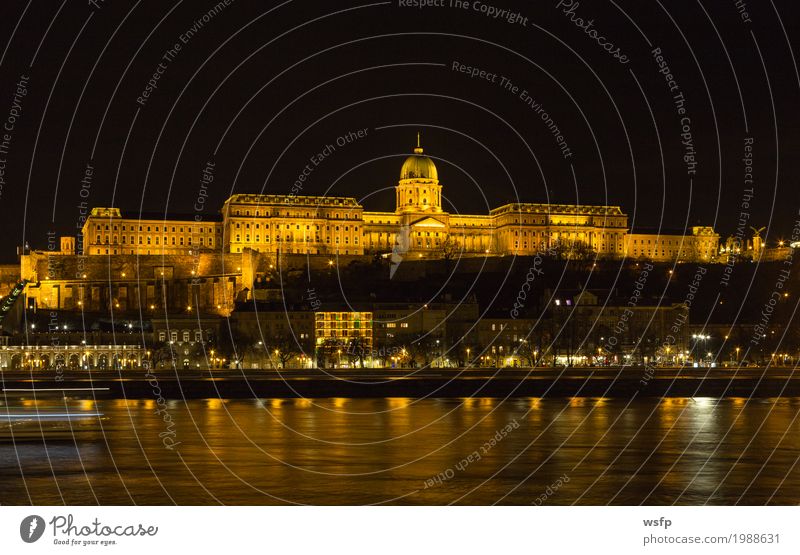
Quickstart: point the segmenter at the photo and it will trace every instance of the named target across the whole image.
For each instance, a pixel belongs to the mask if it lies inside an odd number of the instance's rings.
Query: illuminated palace
[[[627,215],[617,206],[511,203],[492,209],[488,215],[451,214],[442,209],[442,188],[434,162],[424,154],[419,143],[403,164],[396,190],[396,208],[394,212],[367,212],[353,197],[235,194],[222,207],[220,221],[167,220],[126,217],[116,208],[93,208],[83,227],[83,255],[187,255],[205,251],[229,254],[244,253],[247,249],[268,254],[362,255],[399,251],[423,258],[460,255],[530,255],[556,248],[572,252],[576,246],[605,258],[640,257],[655,260],[695,261],[712,259],[717,253],[719,237],[710,227],[696,227],[689,233],[634,233],[629,230]]]

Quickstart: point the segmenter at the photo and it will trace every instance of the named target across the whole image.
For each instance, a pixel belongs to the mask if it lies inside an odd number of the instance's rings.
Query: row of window
[[[121,249],[96,248],[88,252],[99,255],[104,254],[115,254],[113,255],[122,254],[130,254],[149,255],[154,254],[151,249],[139,249],[138,247],[135,249],[131,248],[126,250]],[[168,249],[162,248],[155,252],[160,255],[170,251],[173,254],[192,254],[192,249],[188,247],[188,251],[179,248],[173,249]],[[194,251],[199,252],[199,248]]]
[[[121,227],[121,231],[137,231],[136,226],[139,232],[143,232],[145,228],[147,232],[155,231],[156,232],[162,231],[160,226],[128,225],[113,225],[113,231],[118,231],[118,227]],[[185,228],[187,233],[213,233],[215,228],[209,227],[201,227],[197,228],[188,226]],[[90,232],[95,231],[99,231],[103,229],[109,232],[110,228],[109,224],[105,224],[102,228],[100,224],[97,224],[89,228]],[[171,233],[184,233],[184,227],[178,226],[171,226]],[[163,226],[163,232],[170,232],[169,226]],[[220,228],[216,228],[217,233],[221,232]]]
[[[317,330],[316,334],[318,338],[331,337],[331,338],[342,337],[350,337],[355,338],[360,337],[366,339],[371,339],[369,335],[365,335],[365,332],[360,330],[346,330],[348,329],[340,330],[333,329],[331,330]]]
[[[286,230],[290,230],[294,225],[296,230],[300,230],[301,228],[300,224],[289,224],[284,224]],[[282,224],[275,224],[275,229],[280,231]],[[270,230],[270,224],[264,224],[264,230]],[[238,221],[235,225],[236,230],[241,228],[239,221]],[[353,231],[359,232],[359,226],[353,226]],[[331,225],[326,225],[325,230],[330,232]],[[250,223],[245,223],[245,229],[250,229]],[[254,224],[254,229],[260,229],[260,224]],[[315,225],[315,231],[320,231],[320,225]],[[344,226],[344,231],[349,231],[351,226]],[[335,228],[336,232],[340,230],[340,226],[336,225]],[[310,225],[305,225],[305,230],[310,230]]]
[[[126,245],[126,236],[121,236],[121,243],[118,236],[113,236],[110,241],[109,236],[97,234],[95,244],[113,245],[118,244]],[[136,244],[135,237],[138,237],[138,244],[141,245],[145,244],[149,245],[153,244],[151,235],[144,237],[140,235],[135,236],[131,235],[129,244],[133,245]],[[207,245],[204,237],[199,237],[199,245],[213,247],[215,241],[210,237],[208,238]],[[171,246],[184,246],[184,237],[177,238],[178,241],[176,245],[176,236],[171,236]],[[188,237],[186,241],[187,246],[193,246],[192,238]],[[154,236],[154,244],[159,245],[160,236]],[[168,237],[163,235],[163,245],[168,245]],[[146,244],[144,241],[146,238]]]
[[[286,248],[279,245],[274,252],[280,252],[284,254],[317,254],[360,255],[364,252],[354,249],[352,254],[349,249],[344,249],[340,247],[335,247],[335,250],[330,250],[330,251],[317,248]],[[240,246],[231,246],[231,253],[241,253],[244,249]],[[257,246],[252,249],[257,252],[261,252]],[[149,250],[146,254],[150,254]],[[268,253],[272,251],[264,251]]]
[[[599,247],[599,252],[606,252],[606,243],[601,243]],[[529,247],[528,241],[524,241],[522,244],[522,249],[528,249]],[[520,249],[520,241],[514,241],[514,249]],[[611,246],[610,250],[622,250],[622,246]],[[542,249],[546,248],[546,243],[541,241],[540,246],[541,250]],[[532,242],[532,248],[536,247],[536,242]]]
[[[538,236],[545,237],[550,235],[557,239],[559,236],[571,236],[573,237],[577,236],[584,237],[586,233],[585,232],[575,233],[571,233],[562,232],[564,233],[555,232],[541,231]],[[609,233],[607,237],[611,239],[616,238],[621,238],[621,234],[613,233]],[[602,240],[606,238],[606,233],[595,233],[595,237],[599,236]],[[530,231],[530,237],[537,237],[537,231]],[[515,229],[514,236],[520,236],[520,231]],[[522,236],[528,236],[529,231],[522,231]],[[510,233],[510,230],[506,230],[500,234]]]
[[[645,249],[641,249],[641,256],[658,256],[658,250]],[[661,256],[664,257],[668,255],[673,257],[678,255],[678,251],[670,249],[669,251],[661,250]],[[639,256],[639,249],[633,249],[633,256]]]
[[[183,330],[180,332],[177,330],[172,330],[169,332],[170,336],[170,341],[174,343],[179,341],[179,337],[181,337],[183,342],[188,342],[192,340],[192,334],[190,330]],[[194,331],[194,342],[203,342],[203,331],[198,329]],[[167,335],[167,330],[159,330],[158,335],[159,341],[163,342],[166,341]]]
[[[294,239],[290,233],[285,236],[285,242],[312,242],[321,243],[322,241],[319,236],[312,237],[308,236],[301,238]],[[235,238],[235,243],[242,243],[241,235],[237,234]],[[245,235],[245,243],[251,243],[251,235]],[[255,243],[261,243],[261,235],[255,235]],[[279,235],[274,238],[275,242],[281,242],[283,238]],[[270,236],[264,236],[264,243],[270,243]],[[324,243],[331,244],[331,237],[326,237]],[[349,237],[344,237],[344,244],[350,244]],[[340,244],[340,237],[336,236],[334,243],[336,244]],[[355,237],[353,240],[353,244],[359,244],[359,238]]]
[[[621,227],[625,224],[619,222],[608,221],[604,222],[594,222],[590,220],[584,220],[580,221],[557,219],[551,218],[549,222],[545,219],[533,219],[529,220],[524,218],[521,221],[519,218],[515,218],[512,224],[522,225],[526,224],[541,225],[567,225],[582,226],[593,225],[601,227]],[[502,225],[507,225],[502,220],[501,221]]]
[[[683,241],[679,239],[674,240],[656,239],[657,240],[646,239],[646,244],[644,239],[639,240],[633,239],[632,244],[636,245],[638,240],[638,244],[645,245],[645,244],[649,245],[653,243],[657,244],[677,246]]]
[[[351,218],[352,213],[347,211],[343,212],[327,212],[329,211],[311,213],[305,211],[305,215],[286,210],[282,215],[279,210],[275,210],[273,214],[268,211],[261,212],[256,210],[252,215],[254,217],[279,217],[300,218],[304,217],[308,219],[313,218],[334,219],[361,219],[355,215]],[[243,215],[240,210],[234,210],[234,216],[252,216],[248,209]]]

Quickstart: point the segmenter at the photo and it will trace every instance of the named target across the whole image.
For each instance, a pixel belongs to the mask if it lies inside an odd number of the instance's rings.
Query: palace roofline
[[[293,194],[255,194],[243,193],[233,195],[224,202],[223,206],[230,203],[238,203],[268,205],[289,205],[294,206],[308,204],[330,206],[345,206],[357,208],[361,207],[356,198],[352,197],[328,196],[297,195]]]
[[[490,215],[510,211],[533,212],[555,213],[596,214],[619,215],[625,215],[620,206],[595,205],[538,203],[509,203],[490,210]]]
[[[223,220],[221,213],[203,214],[202,222],[197,222],[195,219],[196,214],[192,213],[178,213],[148,212],[126,211],[121,211],[121,219],[136,219],[145,222],[149,221],[163,223],[168,220],[183,221],[190,223],[215,222],[222,222]]]

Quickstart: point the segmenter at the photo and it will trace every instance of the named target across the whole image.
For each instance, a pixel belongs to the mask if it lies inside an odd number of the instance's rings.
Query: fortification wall
[[[4,297],[9,294],[9,293],[20,279],[20,267],[17,263],[12,265],[0,265],[0,294]]]
[[[181,311],[197,310],[224,315],[230,312],[236,299],[249,284],[242,280],[242,254],[200,253],[196,255],[145,256],[127,255],[102,256],[66,255],[49,255],[41,251],[22,256],[21,273],[31,281],[26,290],[27,306],[41,309],[103,312],[150,311],[167,309]]]

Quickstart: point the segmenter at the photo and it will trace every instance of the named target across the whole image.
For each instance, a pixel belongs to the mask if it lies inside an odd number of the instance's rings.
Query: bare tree
[[[363,337],[353,337],[348,342],[346,351],[349,359],[354,363],[357,362],[361,368],[364,368],[364,361],[367,355],[370,354],[370,346]]]
[[[451,236],[449,234],[446,239],[439,245],[438,250],[439,256],[446,261],[450,261],[452,260],[464,252],[463,245]]]
[[[280,363],[282,368],[286,368],[286,364],[295,357],[305,353],[310,349],[310,345],[300,342],[293,334],[283,334],[268,338],[265,342],[268,356],[273,360],[277,360]]]

